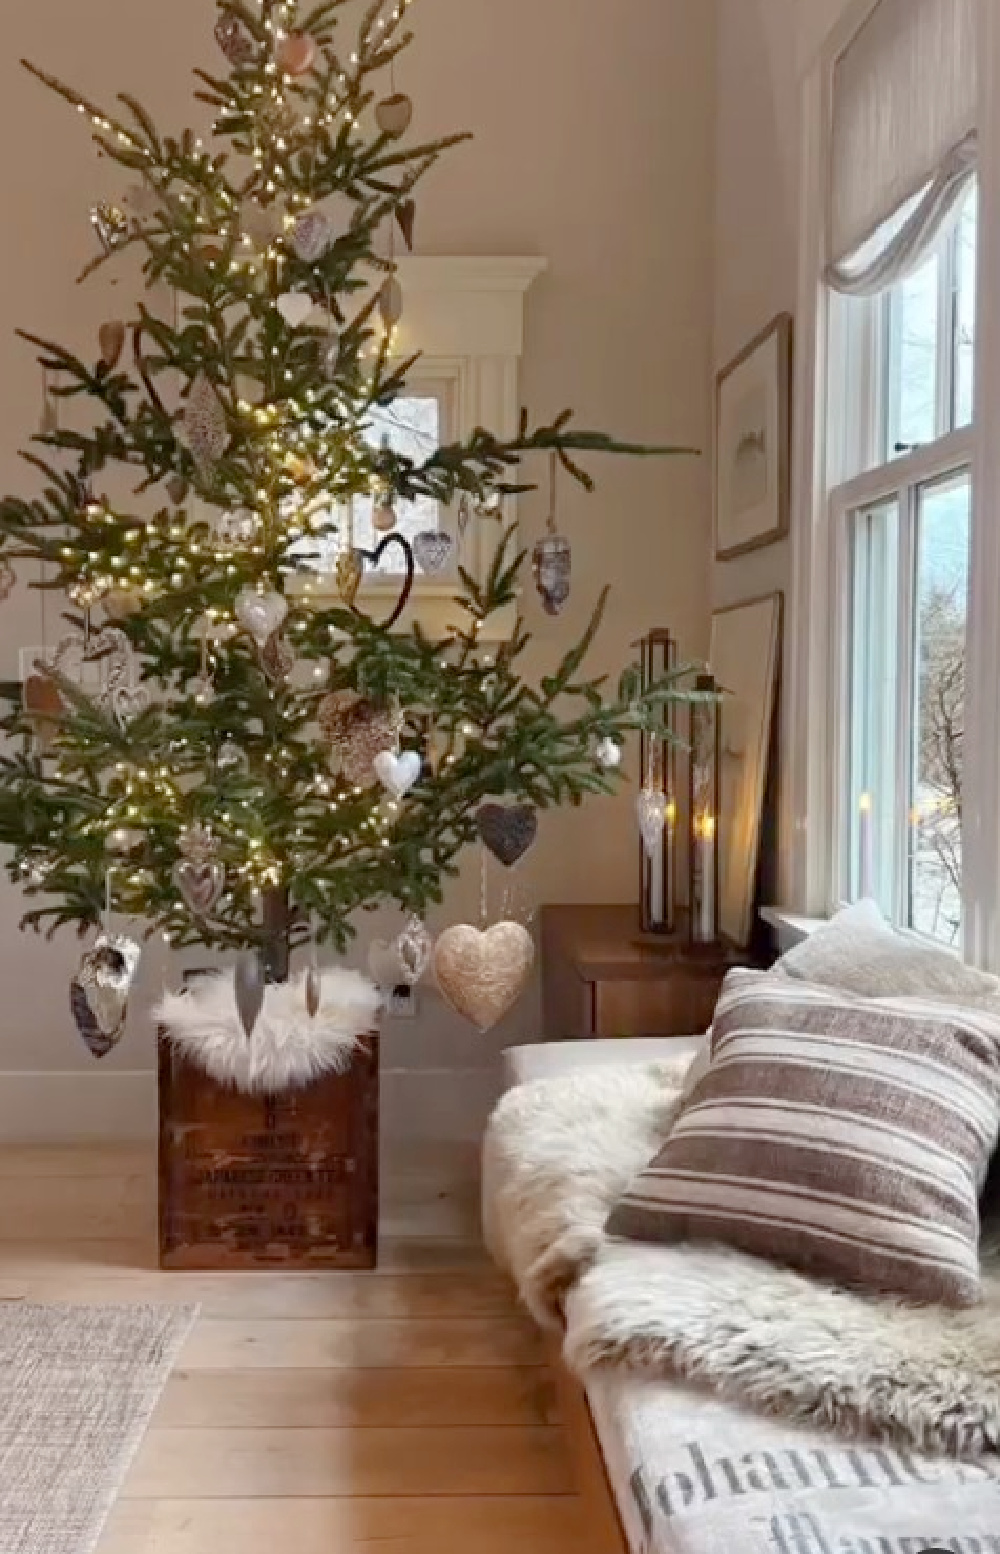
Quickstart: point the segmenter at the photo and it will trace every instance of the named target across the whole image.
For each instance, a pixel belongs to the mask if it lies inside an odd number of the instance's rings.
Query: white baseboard
[[[47,1144],[152,1142],[157,1130],[156,1075],[151,1071],[97,1072],[7,1072],[0,1072],[0,1144]],[[382,1073],[382,1138],[402,1142],[437,1140],[447,1142],[478,1141],[497,1092],[497,1080],[491,1070],[395,1070]]]

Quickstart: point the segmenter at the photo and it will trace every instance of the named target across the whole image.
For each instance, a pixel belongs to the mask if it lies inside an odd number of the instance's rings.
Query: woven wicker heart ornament
[[[454,543],[450,535],[444,532],[428,530],[418,533],[415,537],[412,545],[414,556],[422,572],[428,575],[437,575],[449,565],[454,548]]]
[[[335,233],[329,217],[323,211],[313,210],[304,213],[297,219],[291,235],[292,246],[298,258],[305,263],[314,264],[325,255],[333,244]]]
[[[534,962],[535,952],[531,936],[519,923],[501,922],[484,932],[468,925],[458,925],[447,930],[438,938],[434,953],[434,968],[441,993],[451,1006],[485,1033],[498,1023],[515,1004],[525,988]]]
[[[511,868],[528,852],[536,840],[538,828],[537,814],[529,804],[507,807],[497,804],[485,804],[478,810],[477,823],[481,838],[488,849],[505,867]]]

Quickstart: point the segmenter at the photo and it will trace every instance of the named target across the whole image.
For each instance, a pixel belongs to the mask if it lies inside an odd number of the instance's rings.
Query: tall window
[[[969,0],[883,0],[838,64],[835,78],[829,268],[831,336],[828,430],[836,717],[831,905],[871,894],[896,924],[958,948],[962,942],[964,723],[971,537],[978,212],[974,132],[975,81],[968,43],[975,33]],[[945,94],[936,115],[914,85],[921,72]]]

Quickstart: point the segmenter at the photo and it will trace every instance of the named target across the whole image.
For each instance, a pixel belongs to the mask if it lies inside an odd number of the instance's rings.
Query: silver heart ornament
[[[450,535],[439,531],[430,530],[421,532],[414,537],[412,544],[414,556],[422,572],[428,575],[436,575],[445,570],[451,559],[454,548],[454,543]]]
[[[195,916],[203,918],[209,916],[219,901],[225,888],[226,877],[224,864],[217,858],[188,859],[177,861],[172,872],[172,880],[186,904]]]
[[[80,1033],[92,1054],[98,1058],[105,1056],[118,1044],[124,1032],[128,1000],[142,953],[140,945],[127,938],[102,934],[83,958],[79,969],[71,984],[70,997],[72,1011]]]

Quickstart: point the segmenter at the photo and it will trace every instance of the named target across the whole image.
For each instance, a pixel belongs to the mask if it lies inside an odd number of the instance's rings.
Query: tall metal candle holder
[[[641,768],[643,785],[666,796],[665,821],[660,839],[652,849],[643,848],[641,854],[641,917],[643,933],[670,935],[675,931],[677,790],[676,785],[676,736],[674,707],[662,709],[662,729],[641,735]],[[677,646],[668,629],[655,629],[640,641],[643,691],[677,668]]]
[[[720,865],[718,824],[721,804],[721,711],[717,683],[712,675],[697,676],[694,687],[706,699],[693,701],[690,706],[689,749],[689,810],[691,830],[689,856],[689,936],[693,945],[716,945],[720,938]]]

